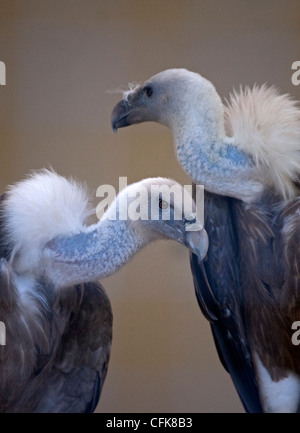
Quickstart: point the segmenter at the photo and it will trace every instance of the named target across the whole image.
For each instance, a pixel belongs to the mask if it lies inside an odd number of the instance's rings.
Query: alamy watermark
[[[293,85],[297,86],[300,85],[300,61],[296,61],[292,63],[291,69],[296,71],[292,74],[291,80]]]
[[[6,85],[6,67],[4,62],[0,61],[0,85]]]
[[[4,322],[0,321],[0,345],[6,345],[6,328]]]
[[[109,217],[110,220],[125,220],[129,219],[133,221],[142,220],[180,220],[185,219],[189,224],[186,225],[186,231],[197,231],[202,229],[204,224],[204,185],[195,185],[195,200],[192,199],[192,185],[184,185],[183,189],[179,184],[152,184],[149,190],[144,184],[139,183],[133,191],[133,196],[129,195],[131,190],[128,190],[128,200],[124,200],[121,207],[116,201],[118,195],[113,185],[103,185],[99,186],[96,192],[96,196],[102,198],[96,209],[96,214],[98,219],[102,218],[108,208],[110,208]],[[126,191],[127,185],[127,177],[119,177],[119,191]],[[170,202],[175,205],[169,206]]]
[[[298,346],[300,343],[300,321],[295,321],[294,323],[293,321],[291,328],[292,330],[296,330],[297,331],[293,333],[291,338],[292,344]]]

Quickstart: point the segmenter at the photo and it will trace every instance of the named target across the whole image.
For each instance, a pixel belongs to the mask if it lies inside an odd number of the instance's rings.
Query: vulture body
[[[160,239],[173,239],[190,248],[196,253],[205,256],[207,249],[207,237],[204,230],[189,231],[191,224],[198,222],[185,219],[182,200],[183,188],[177,183],[169,179],[157,178],[145,179],[129,186],[120,192],[99,221],[87,226],[87,219],[91,213],[88,196],[84,187],[73,180],[69,180],[49,170],[43,170],[34,173],[26,179],[10,187],[1,199],[0,210],[1,255],[0,264],[0,319],[5,324],[6,344],[0,346],[0,412],[93,412],[98,403],[107,372],[112,338],[112,312],[109,298],[98,280],[114,273],[124,265],[142,248],[150,242]],[[153,219],[130,219],[129,208],[141,187],[147,192],[139,201],[139,209],[148,209],[149,202],[154,203]],[[151,193],[151,185],[176,187],[174,194],[166,197],[155,196],[155,204]],[[168,210],[171,216],[167,219],[163,216]],[[173,217],[177,209],[177,218]]]
[[[191,253],[191,266],[197,298],[202,311],[210,323],[218,354],[223,365],[230,374],[246,412],[299,412],[300,394],[300,349],[293,339],[294,323],[300,316],[300,208],[299,185],[300,163],[300,109],[288,95],[281,95],[274,87],[256,86],[233,93],[229,102],[224,106],[214,86],[199,74],[183,69],[168,69],[140,84],[131,87],[112,111],[112,126],[115,132],[119,128],[146,121],[153,121],[165,125],[172,131],[176,155],[183,168],[196,184],[203,184],[205,188],[205,226],[209,239],[209,249],[205,259],[202,263]]]

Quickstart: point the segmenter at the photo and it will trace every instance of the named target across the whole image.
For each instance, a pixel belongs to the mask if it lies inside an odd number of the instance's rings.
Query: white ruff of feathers
[[[32,270],[38,265],[42,248],[49,240],[61,235],[76,234],[82,230],[85,222],[92,212],[89,203],[89,198],[86,189],[80,184],[71,179],[69,180],[49,170],[45,169],[33,174],[28,178],[9,187],[6,196],[3,212],[6,228],[5,239],[13,249],[13,257],[17,252],[17,272],[24,272]]]
[[[225,126],[227,134],[234,137],[236,146],[252,156],[258,170],[258,176],[263,179],[264,184],[273,186],[278,194],[285,199],[291,199],[300,193],[292,182],[299,182],[300,164],[300,110],[296,102],[291,99],[289,95],[280,95],[276,88],[264,85],[260,87],[256,86],[252,89],[248,87],[232,93],[230,100],[225,108]]]

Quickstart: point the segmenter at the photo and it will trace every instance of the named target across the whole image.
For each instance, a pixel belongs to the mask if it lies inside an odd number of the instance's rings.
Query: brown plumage
[[[246,205],[237,201],[235,208],[238,231],[240,258],[241,289],[244,295],[246,325],[252,350],[258,353],[259,357],[264,360],[264,364],[275,382],[286,377],[288,373],[293,371],[300,376],[300,348],[292,344],[292,323],[300,318],[299,265],[299,248],[297,244],[300,240],[300,202],[298,198],[284,205],[270,201],[265,197],[264,202],[257,205]],[[297,230],[290,230],[293,226]]]
[[[13,280],[13,274],[10,266],[5,259],[1,259],[0,277],[1,317],[6,327],[6,345],[0,346],[0,371],[1,375],[0,388],[0,412],[92,412],[98,403],[108,366],[112,333],[112,313],[109,300],[101,285],[94,283],[83,284],[72,287],[67,287],[62,291],[56,291],[50,282],[41,281],[36,284],[35,290],[41,294],[40,303],[36,303],[37,315],[32,314],[32,310],[24,308]]]

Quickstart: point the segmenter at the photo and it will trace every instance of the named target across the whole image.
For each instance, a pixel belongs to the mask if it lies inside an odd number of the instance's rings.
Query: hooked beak
[[[128,116],[130,112],[130,110],[128,102],[124,100],[121,100],[113,109],[111,116],[111,123],[113,131],[116,133],[119,127],[120,128],[125,127],[130,125],[131,124],[129,121]]]
[[[191,252],[197,255],[200,262],[206,257],[209,246],[209,239],[206,231],[201,224],[196,222],[197,223],[186,223],[186,227],[184,243],[189,248]]]

